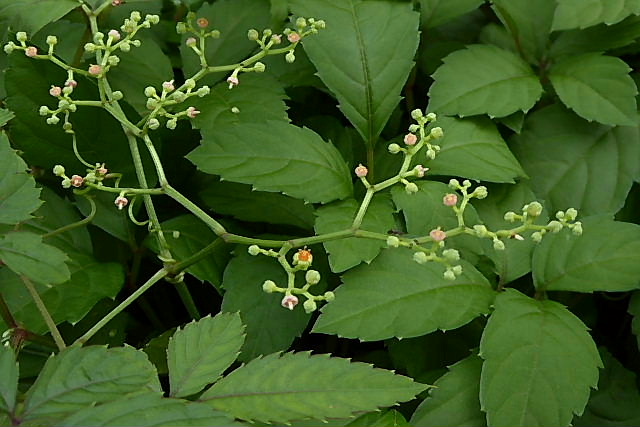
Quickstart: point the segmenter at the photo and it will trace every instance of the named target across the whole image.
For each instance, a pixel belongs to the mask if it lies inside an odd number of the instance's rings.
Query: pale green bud
[[[16,40],[22,43],[27,41],[28,37],[27,38],[27,33],[23,31],[21,31],[16,33]]]
[[[427,255],[423,252],[415,252],[413,255],[413,260],[419,264],[423,264],[427,262],[429,260],[428,259]]]
[[[479,199],[483,199],[487,197],[488,196],[488,192],[486,187],[484,186],[480,186],[476,188],[473,193],[474,196]]]
[[[154,87],[150,86],[149,86],[144,89],[144,95],[149,98],[156,96],[156,90]]]
[[[175,119],[171,119],[166,122],[166,127],[171,130],[173,130],[176,128],[177,124],[177,120]]]
[[[535,201],[525,205],[525,206],[523,210],[528,214],[526,215],[533,217],[537,217],[542,213],[543,207],[539,202]]]
[[[323,29],[326,28],[326,24],[324,20],[317,20],[314,24],[315,28],[319,29]]]
[[[317,309],[317,305],[315,301],[311,299],[307,299],[303,304],[303,307],[306,313],[310,313],[316,310]]]
[[[196,86],[196,81],[193,79],[190,78],[185,80],[184,84],[187,89],[194,89]]]
[[[320,282],[321,276],[319,272],[315,270],[308,270],[305,275],[305,279],[308,284],[313,285],[314,285]]]
[[[41,106],[39,109],[39,113],[41,116],[45,116],[49,114],[50,112],[49,108],[46,106]]]
[[[300,28],[304,28],[307,26],[307,22],[305,18],[301,17],[297,18],[295,23],[296,27]]]
[[[68,178],[64,178],[61,184],[63,188],[67,189],[71,187],[71,180]]]
[[[463,270],[461,265],[456,265],[451,268],[451,269],[454,273],[457,276],[461,275]]]
[[[419,131],[420,127],[420,126],[416,124],[413,124],[409,126],[409,131],[412,133],[417,133]]]
[[[478,225],[474,225],[473,228],[477,236],[482,238],[487,236],[488,234],[488,232],[487,227],[481,224],[476,224]]]
[[[94,44],[95,43],[99,45],[102,44],[104,37],[104,33],[100,32],[96,32],[93,37]]]
[[[135,22],[139,22],[142,18],[140,12],[138,11],[132,11],[130,15],[130,19]]]
[[[249,40],[254,41],[258,40],[259,36],[259,35],[258,31],[254,29],[250,29],[247,33],[247,36]]]
[[[149,120],[148,124],[148,128],[154,130],[158,129],[160,125],[159,119],[153,118]]]
[[[451,179],[448,184],[448,186],[452,189],[458,189],[460,188],[460,184],[458,180],[456,179]]]
[[[59,42],[58,41],[57,37],[53,35],[48,35],[46,39],[46,43],[49,45],[55,45]]]
[[[187,32],[187,28],[185,23],[183,22],[178,22],[176,25],[176,32],[179,34],[183,34]]]
[[[446,259],[450,262],[454,262],[459,260],[460,256],[459,252],[455,249],[445,249],[442,253],[443,257]]]
[[[130,42],[133,46],[138,47],[142,46],[141,45],[141,41],[139,40],[131,40]]]
[[[285,56],[285,59],[287,63],[292,63],[294,62],[296,58],[295,57],[295,53],[294,55],[293,51],[289,51]]]
[[[56,176],[63,176],[65,173],[65,168],[61,165],[55,165],[53,169],[53,174]]]
[[[437,115],[434,113],[428,113],[426,116],[427,121],[428,121],[432,122],[437,120]]]
[[[436,151],[432,148],[428,148],[427,152],[426,153],[426,157],[431,160],[434,160],[436,156]]]
[[[8,42],[4,47],[4,52],[7,54],[11,54],[14,50],[16,46],[13,42]]]
[[[184,92],[180,91],[177,91],[172,94],[172,98],[177,102],[180,103],[186,100],[187,96]]]
[[[515,222],[517,217],[517,215],[516,213],[512,211],[509,211],[504,214],[504,220],[510,222]]]
[[[329,291],[327,291],[326,293],[325,291],[324,297],[327,302],[330,302],[334,300],[335,299],[335,295],[333,292]]]
[[[398,237],[394,236],[388,236],[386,242],[388,247],[392,247],[395,248],[399,247],[400,241]]]
[[[557,221],[553,220],[554,221],[550,221],[547,226],[549,227],[550,231],[554,232],[552,233],[557,233],[562,230],[563,226],[561,222]]]
[[[156,108],[158,104],[158,102],[157,100],[153,98],[149,98],[148,100],[147,98],[146,107],[147,109],[152,110]]]
[[[50,125],[54,125],[60,122],[58,117],[54,115],[46,119],[46,123]]]
[[[270,280],[266,280],[263,284],[262,287],[263,291],[267,293],[272,293],[276,291],[277,290],[277,286],[274,282]]]
[[[574,234],[579,236],[580,235],[583,233],[582,223],[581,222],[577,222],[573,224],[572,223],[571,229]]]
[[[160,22],[160,18],[159,16],[154,14],[152,15],[149,14],[145,16],[145,20],[151,24],[155,25],[159,23]]]
[[[116,101],[121,100],[123,97],[123,93],[120,91],[114,91],[112,94],[112,99]]]
[[[419,190],[418,186],[415,183],[411,182],[405,185],[405,191],[408,195],[409,194],[417,193]]]
[[[493,248],[496,250],[500,251],[505,249],[505,243],[498,239],[495,239],[493,242]]]
[[[126,41],[124,41],[119,44],[119,49],[123,52],[129,52],[131,48],[130,43]]]
[[[256,62],[253,67],[254,71],[260,73],[265,71],[266,67],[264,63],[260,62]]]
[[[396,154],[401,151],[401,146],[395,143],[393,143],[388,145],[388,151],[392,154]]]
[[[96,45],[93,43],[89,43],[91,42],[84,44],[84,50],[89,53],[94,52],[96,49]]]
[[[444,134],[442,129],[439,127],[434,127],[430,132],[431,137],[437,139],[443,137]]]
[[[566,210],[565,215],[565,219],[568,221],[574,221],[577,217],[578,213],[576,209],[572,208],[570,208]]]
[[[411,111],[411,117],[415,120],[417,120],[423,117],[423,112],[419,109],[415,109]]]
[[[210,92],[210,88],[207,86],[203,86],[196,91],[197,96],[203,98],[201,97],[207,96]]]
[[[219,30],[213,30],[209,32],[209,34],[212,38],[217,39],[219,38],[221,34]]]
[[[248,253],[253,256],[256,256],[261,253],[261,249],[256,245],[250,245],[248,249]]]
[[[533,241],[537,243],[541,242],[542,238],[543,238],[543,234],[542,233],[537,231],[537,232],[532,233],[531,237]]]
[[[443,275],[446,280],[453,281],[457,278],[456,277],[455,273],[451,270],[446,270]]]

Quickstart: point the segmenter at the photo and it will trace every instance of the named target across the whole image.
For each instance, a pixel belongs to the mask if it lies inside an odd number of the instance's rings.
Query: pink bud
[[[127,198],[122,196],[118,196],[115,200],[115,205],[119,208],[117,209],[121,210],[128,205],[128,201],[129,202]]]
[[[108,170],[104,165],[97,169],[97,172],[101,175],[106,175],[108,172]]]
[[[415,145],[417,141],[417,137],[416,135],[412,133],[409,133],[405,135],[404,139],[404,143],[411,146]]]
[[[163,82],[162,86],[165,91],[170,92],[174,90],[175,90],[174,84],[174,80],[169,81]]]
[[[191,37],[190,37],[186,39],[186,45],[191,47],[196,45],[197,41],[195,38]]]
[[[92,64],[89,68],[88,71],[91,75],[93,75],[97,76],[101,74],[103,70],[101,65]]]
[[[368,170],[367,167],[361,164],[359,164],[359,166],[355,168],[355,172],[356,176],[361,178],[366,176],[368,174]]]
[[[290,43],[295,43],[299,41],[300,41],[301,37],[297,32],[290,32],[287,37]]]
[[[188,117],[191,118],[195,118],[199,113],[200,115],[200,111],[193,107],[188,107],[186,111]]]
[[[443,198],[443,204],[446,206],[452,207],[456,205],[458,200],[458,198],[456,194],[446,194]]]
[[[447,237],[446,232],[438,228],[433,230],[429,233],[430,237],[435,241],[438,242],[442,241]]]
[[[71,178],[71,185],[75,187],[80,187],[82,186],[84,182],[84,178],[78,175],[73,175]]]
[[[65,82],[65,86],[71,87],[73,88],[77,87],[78,83],[74,80],[72,79]]]
[[[117,30],[113,29],[108,32],[108,36],[112,38],[112,39],[116,41],[120,40],[121,36],[119,32]]]
[[[33,46],[32,46],[25,48],[25,55],[29,57],[33,57],[37,56],[38,52],[37,48]]]
[[[124,0],[113,0],[111,4],[115,7],[124,4]]]
[[[298,299],[296,296],[292,295],[285,295],[281,303],[282,306],[291,310],[298,304]]]
[[[62,94],[62,90],[60,87],[56,86],[52,86],[49,92],[50,95],[56,97],[60,96]]]
[[[239,84],[239,81],[237,77],[233,75],[227,78],[227,82],[229,83],[229,89],[230,89]]]

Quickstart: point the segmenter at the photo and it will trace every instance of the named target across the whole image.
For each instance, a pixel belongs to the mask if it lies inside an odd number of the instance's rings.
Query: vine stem
[[[81,220],[67,225],[51,231],[41,236],[44,239],[50,238],[57,235],[87,224],[91,222],[94,218],[97,212],[96,204],[91,197],[84,196],[89,202],[91,206],[91,210],[88,216]]]
[[[53,319],[30,279],[24,275],[20,275],[20,277],[35,303],[47,326],[59,350],[65,350],[66,345]]]

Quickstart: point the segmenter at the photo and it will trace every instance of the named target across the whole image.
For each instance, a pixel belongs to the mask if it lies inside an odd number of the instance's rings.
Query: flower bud
[[[270,39],[273,44],[276,45],[280,44],[282,41],[281,37],[279,34],[275,34],[271,36]],[[265,32],[266,34],[266,29]]]
[[[416,177],[420,178],[424,177],[425,173],[430,169],[428,168],[427,168],[422,165],[416,165],[413,170]]]
[[[388,145],[388,151],[392,154],[396,154],[401,151],[401,146],[395,143],[393,143]]]
[[[17,41],[21,42],[26,42],[28,37],[27,38],[27,33],[23,31],[20,31],[16,33],[16,37]]]
[[[444,231],[439,228],[432,230],[429,234],[432,239],[437,242],[439,242],[445,240],[447,236],[445,231]]]
[[[84,178],[78,175],[73,175],[71,178],[71,185],[77,188],[82,186],[84,183]]]
[[[455,262],[459,260],[460,256],[459,252],[455,249],[445,249],[442,253],[443,256],[447,261],[451,262]]]
[[[432,148],[428,148],[426,152],[426,157],[431,160],[434,160],[436,156],[436,151]]]
[[[413,194],[418,192],[419,191],[419,187],[414,183],[412,182],[410,182],[405,185],[405,192],[408,194]]]
[[[176,30],[177,34],[183,34],[187,32],[187,28],[185,23],[183,22],[178,22],[176,25]]]
[[[505,243],[498,239],[494,239],[493,242],[493,248],[496,250],[500,251],[505,249]]]
[[[437,119],[437,115],[434,113],[428,113],[426,116],[426,120],[430,122],[436,121]]]
[[[135,22],[139,22],[142,18],[140,12],[138,11],[132,11],[130,15],[130,19]]]
[[[458,189],[460,188],[460,184],[458,180],[456,179],[451,179],[448,184],[449,187],[453,189]]]
[[[59,123],[59,118],[56,116],[54,115],[46,119],[46,123],[50,125],[54,125],[58,123]]]
[[[152,130],[155,130],[159,128],[160,124],[159,120],[155,118],[153,118],[149,120],[148,124],[148,128]]]
[[[71,187],[71,180],[68,178],[64,178],[61,184],[63,188],[67,189]]]
[[[190,118],[195,118],[201,112],[194,107],[188,107],[186,111],[187,116]]]
[[[247,37],[250,41],[254,41],[258,40],[259,36],[259,35],[258,31],[254,29],[250,29],[247,33]]]
[[[229,83],[229,89],[231,89],[239,84],[239,80],[235,75],[231,75],[231,76],[227,78],[227,83]]]
[[[196,91],[197,96],[202,98],[202,97],[206,96],[210,93],[210,89],[209,86],[203,86]]]
[[[119,41],[121,37],[120,33],[117,30],[113,29],[108,32],[108,37],[109,37],[114,41]]]
[[[410,131],[408,132],[414,133],[418,132],[420,128],[420,126],[416,124],[411,124],[408,129]]]
[[[321,276],[319,272],[315,270],[308,270],[305,275],[305,279],[308,284],[313,285],[314,285],[320,282]]]
[[[450,194],[446,194],[443,198],[443,204],[446,206],[451,207],[456,206],[458,199],[458,198],[457,194],[449,193]]]
[[[103,69],[102,66],[94,64],[92,64],[88,69],[89,74],[96,76],[98,76],[102,73]]]
[[[488,236],[488,231],[487,227],[481,224],[476,224],[478,225],[474,225],[473,228],[477,236],[482,238]]]
[[[539,202],[535,201],[525,205],[524,210],[527,214],[529,216],[533,217],[537,217],[541,214],[543,209],[542,205]]]
[[[290,32],[287,36],[288,41],[291,43],[296,43],[300,41],[301,39],[301,38],[300,34],[294,31],[292,32]]]
[[[419,264],[423,264],[427,262],[429,260],[428,259],[427,255],[423,252],[415,252],[413,255],[413,260]]]
[[[550,221],[547,226],[553,233],[557,233],[562,230],[563,226],[561,222],[557,221],[553,220],[554,221]]]
[[[296,296],[292,295],[285,295],[282,300],[281,303],[282,306],[291,310],[298,304],[298,299]]]
[[[324,297],[325,301],[330,302],[334,300],[335,299],[335,295],[333,292],[329,291],[327,291],[326,293],[325,291]]]
[[[256,72],[264,72],[266,68],[265,64],[261,62],[256,62],[253,67],[253,70]]]
[[[61,96],[62,92],[62,88],[61,88],[58,86],[52,86],[49,91],[49,94],[52,96],[57,97]]]
[[[171,96],[173,100],[174,100],[179,103],[181,103],[186,100],[187,96],[184,92],[180,91],[175,91]]]
[[[317,309],[317,305],[315,301],[312,299],[308,299],[303,303],[303,307],[306,313],[308,314],[316,310]]]
[[[417,137],[416,135],[412,133],[409,133],[405,135],[404,139],[404,143],[407,145],[411,146],[415,145],[417,141]]]
[[[166,122],[166,128],[171,129],[169,130],[174,130],[177,126],[177,121],[174,117],[174,119],[171,119]]]
[[[126,41],[124,41],[120,43],[119,47],[122,52],[126,52],[125,53],[130,51],[131,47],[130,43]]]
[[[400,241],[398,237],[394,236],[388,236],[386,242],[388,247],[396,248],[399,247]]]
[[[451,269],[454,273],[457,276],[461,275],[463,270],[461,265],[456,265],[451,268]]]
[[[262,287],[263,291],[267,293],[272,293],[276,291],[277,289],[277,285],[271,280],[267,280],[263,283]]]
[[[517,214],[515,212],[509,211],[504,214],[504,220],[513,223],[511,222],[515,222],[517,218]]]
[[[239,107],[238,109],[235,105],[234,107],[231,108],[231,112],[234,114],[236,114],[240,113]]]
[[[144,89],[144,95],[149,98],[156,96],[156,91],[154,87],[150,86],[149,86]]]
[[[112,55],[108,57],[108,64],[112,66],[116,66],[120,62],[120,58],[119,57],[115,55]]]
[[[65,122],[63,125],[63,130],[67,131],[71,131],[72,129],[72,124],[69,122]]]
[[[4,52],[7,54],[11,54],[14,50],[16,46],[13,42],[8,42],[4,47]]]
[[[576,209],[572,208],[568,208],[565,213],[565,217],[566,221],[574,221],[577,217],[578,213]]]
[[[197,42],[197,41],[194,37],[190,37],[186,39],[185,44],[190,47],[195,47]]]
[[[185,88],[189,89],[193,89],[195,88],[197,83],[196,82],[194,79],[190,78],[189,78],[185,80],[184,84]]]
[[[361,164],[359,164],[358,167],[355,168],[355,172],[356,176],[362,178],[362,177],[366,177],[368,173],[368,168],[365,166]]]
[[[124,98],[122,91],[113,91],[112,94],[112,98],[114,101],[118,101]]]
[[[252,245],[248,247],[248,253],[253,256],[256,256],[261,253],[261,249],[256,245]]]
[[[171,92],[174,90],[175,90],[174,84],[174,80],[172,79],[173,80],[163,82],[162,84],[163,90],[167,92]]]
[[[290,51],[285,55],[285,59],[287,63],[291,63],[295,62],[295,54],[292,52],[294,51]]]
[[[63,176],[65,173],[65,168],[61,165],[55,165],[53,169],[53,174],[56,176]]]
[[[453,281],[456,279],[456,275],[455,274],[452,270],[449,269],[445,271],[443,275],[446,280]]]
[[[411,111],[411,115],[412,119],[417,120],[423,117],[423,112],[419,109],[415,109]]]
[[[155,25],[159,23],[160,22],[160,18],[158,15],[154,14],[147,14],[145,17],[145,21],[151,23],[149,24]]]
[[[146,104],[146,108],[150,110],[151,110],[155,109],[158,105],[158,101],[156,99],[152,98],[148,98]]]
[[[47,106],[42,106],[39,108],[39,112],[40,116],[45,116],[49,114],[51,112]]]
[[[537,243],[541,242],[543,235],[541,232],[537,231],[533,233],[532,233],[531,237],[534,242]]]
[[[439,127],[434,127],[430,132],[431,137],[437,139],[443,137],[444,134],[442,129]]]
[[[25,55],[29,57],[33,57],[37,56],[38,52],[37,48],[33,46],[32,46],[25,48]]]
[[[473,195],[478,199],[483,199],[487,197],[488,196],[488,192],[486,187],[484,186],[479,186],[474,190]]]
[[[580,235],[583,233],[582,223],[580,222],[576,222],[570,226],[573,233],[574,234],[579,236]]]
[[[59,42],[58,41],[57,37],[53,35],[48,35],[46,39],[46,43],[49,45],[55,45]]]

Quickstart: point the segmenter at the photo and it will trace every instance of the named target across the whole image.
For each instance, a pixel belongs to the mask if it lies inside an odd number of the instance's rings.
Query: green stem
[[[165,174],[164,169],[159,156],[151,140],[147,134],[143,134],[143,139],[148,150],[151,156],[159,178],[160,186],[163,187],[168,186],[168,182]]]
[[[16,320],[12,314],[5,300],[0,292],[0,316],[6,325],[10,328],[15,328],[19,326],[18,322]]]
[[[128,195],[161,195],[165,193],[163,189],[159,188],[144,189],[140,188],[134,188],[110,187],[99,184],[85,183],[86,186],[97,190],[106,192],[115,193],[120,193],[124,192]]]
[[[190,200],[168,184],[164,188],[166,194],[179,203],[202,221],[213,230],[216,235],[221,236],[227,234],[226,229],[209,215]],[[224,241],[229,241],[226,237]]]
[[[68,231],[85,225],[90,223],[94,218],[97,212],[96,204],[91,197],[84,196],[89,202],[91,206],[91,210],[88,216],[81,220],[67,225],[51,231],[42,235],[42,239],[50,238],[57,235]]]
[[[359,228],[361,226],[362,222],[372,198],[376,191],[373,187],[369,187],[366,192],[364,198],[356,215],[352,224],[352,228],[355,229]]]
[[[163,268],[158,271],[139,288],[98,322],[90,329],[73,343],[73,345],[83,345],[101,329],[116,316],[120,313],[157,282],[164,278],[168,274],[167,270]]]
[[[46,323],[51,334],[59,350],[65,350],[66,345],[54,321],[30,279],[24,275],[20,275],[20,277],[28,291],[33,299],[35,304]]]

